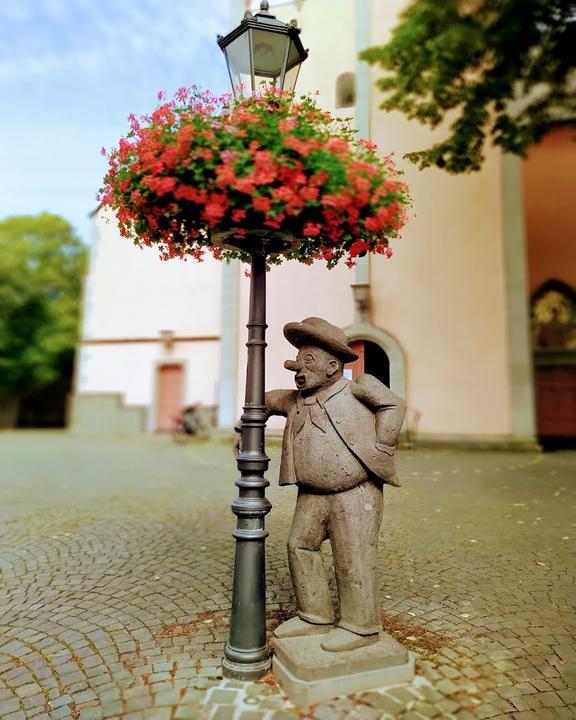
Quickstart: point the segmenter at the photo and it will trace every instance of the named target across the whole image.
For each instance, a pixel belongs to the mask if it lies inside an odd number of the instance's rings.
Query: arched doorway
[[[395,338],[381,329],[367,322],[357,322],[344,329],[350,345],[358,354],[359,359],[345,367],[345,372],[349,379],[354,379],[364,373],[372,374],[391,389],[395,393],[408,402],[406,390],[406,365],[404,353],[401,346]],[[408,404],[401,437],[410,446],[417,433],[417,428],[421,415],[418,409],[412,407]]]
[[[350,377],[350,379],[354,379],[365,373],[369,374],[374,376],[387,386],[390,387],[390,361],[386,352],[381,346],[368,340],[357,340],[350,343],[350,347],[359,355],[358,359],[346,366],[347,373]]]
[[[357,322],[352,325],[344,328],[349,343],[353,348],[355,343],[361,343],[364,348],[364,359],[361,364],[357,365],[355,370],[349,366],[349,377],[356,377],[364,372],[373,374],[388,386],[391,390],[402,398],[407,399],[406,386],[406,364],[403,350],[398,342],[393,336],[370,323],[364,322]],[[366,364],[366,346],[368,349],[368,370]]]

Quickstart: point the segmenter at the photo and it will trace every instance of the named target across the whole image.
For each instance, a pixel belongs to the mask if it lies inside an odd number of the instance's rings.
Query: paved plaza
[[[0,433],[0,720],[52,719],[209,720],[381,719],[424,720],[429,718],[543,720],[576,719],[575,563],[576,513],[576,453],[401,451],[399,459],[401,489],[386,488],[384,521],[380,537],[380,579],[384,628],[417,653],[417,678],[412,685],[368,692],[303,709],[290,705],[270,675],[258,684],[222,680],[220,665],[229,617],[235,519],[230,510],[237,474],[230,449],[222,444],[172,445],[168,439],[78,439],[63,433]],[[278,448],[272,448],[269,497],[274,507],[268,519],[267,574],[270,628],[295,611],[285,549],[295,496],[294,488],[276,488]]]

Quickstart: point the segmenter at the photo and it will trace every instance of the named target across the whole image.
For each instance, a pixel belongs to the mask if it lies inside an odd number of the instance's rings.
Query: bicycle
[[[181,445],[188,443],[194,438],[201,439],[207,439],[210,434],[210,429],[200,410],[200,405],[192,405],[184,408],[174,419],[174,427],[171,434],[173,439],[176,444]]]

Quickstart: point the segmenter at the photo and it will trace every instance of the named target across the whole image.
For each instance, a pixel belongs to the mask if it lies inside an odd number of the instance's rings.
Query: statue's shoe
[[[338,652],[349,651],[372,644],[378,641],[379,637],[378,633],[367,635],[360,635],[342,628],[335,628],[321,643],[321,648],[330,652]]]
[[[333,628],[333,624],[317,624],[308,622],[303,620],[297,616],[286,621],[278,626],[274,632],[274,636],[278,638],[282,638],[312,635],[327,633]]]

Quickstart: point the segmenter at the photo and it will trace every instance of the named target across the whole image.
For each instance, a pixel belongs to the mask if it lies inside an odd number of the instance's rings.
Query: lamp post
[[[240,493],[231,506],[237,518],[234,576],[229,640],[224,651],[223,669],[226,677],[252,681],[263,676],[271,666],[270,653],[266,642],[265,591],[265,517],[272,507],[265,495],[265,489],[269,484],[264,476],[270,462],[265,452],[265,428],[267,417],[265,400],[266,256],[286,247],[273,231],[256,230],[241,247],[251,255],[250,303],[249,307],[245,404],[242,416],[242,449],[237,460],[240,477],[236,482]],[[293,91],[301,63],[307,58],[307,51],[303,48],[295,20],[288,24],[282,23],[269,13],[269,2],[262,0],[258,14],[246,13],[240,25],[224,37],[218,36],[218,44],[224,52],[234,93],[241,96],[256,91],[263,85],[271,85],[280,90]]]

